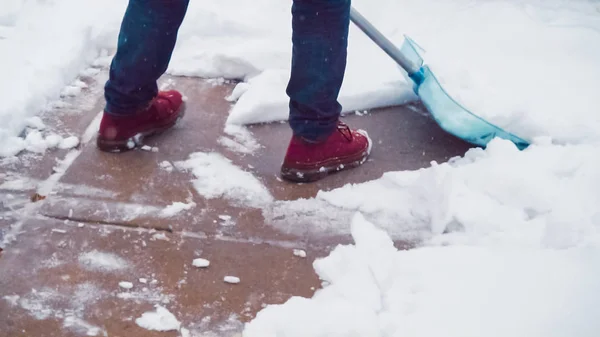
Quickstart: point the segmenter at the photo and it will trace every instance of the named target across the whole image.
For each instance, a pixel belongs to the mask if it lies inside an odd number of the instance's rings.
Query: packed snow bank
[[[410,10],[398,11],[395,20],[411,25],[399,27],[401,31],[407,32],[427,50],[426,58],[450,94],[464,104],[475,113],[498,125],[530,139],[539,136],[550,136],[559,143],[572,142],[596,141],[600,139],[600,115],[596,113],[598,104],[597,88],[600,84],[600,17],[598,13],[600,5],[597,1],[578,1],[556,0],[547,1],[529,0],[525,1],[476,1],[471,5],[464,1],[429,1],[416,1],[410,5]],[[427,25],[414,24],[417,18],[422,19],[427,17],[436,19],[434,24],[430,19]]]
[[[549,136],[559,143],[594,141],[600,140],[600,116],[595,112],[599,103],[596,90],[600,85],[600,19],[597,15],[599,4],[592,1],[474,1],[466,0],[444,1],[436,0],[399,2],[391,0],[366,1],[357,0],[352,4],[358,9],[397,45],[402,45],[404,33],[412,36],[426,51],[425,58],[450,94],[475,113],[529,140],[539,136]],[[231,112],[228,123],[241,124],[286,120],[288,113],[285,89],[289,77],[289,10],[279,5],[277,20],[272,26],[282,25],[271,33],[272,44],[266,46],[259,38],[245,37],[244,47],[253,55],[259,50],[265,50],[261,58],[250,56],[246,58],[261,73],[253,77],[245,72],[244,92]],[[345,111],[350,111],[403,103],[416,98],[404,81],[397,65],[360,31],[351,25],[348,66],[340,98]],[[182,44],[179,50],[186,56],[191,45]],[[185,73],[184,62],[177,66],[179,71]],[[238,49],[232,54],[243,55]],[[288,17],[284,22],[280,20],[283,15]]]
[[[472,149],[463,157],[415,171],[389,172],[378,180],[319,193],[316,199],[338,208],[338,212],[358,212],[351,224],[314,223],[308,230],[351,232],[356,245],[338,246],[328,257],[314,261],[315,271],[325,283],[311,299],[295,297],[282,305],[270,305],[245,327],[244,337],[339,336],[499,336],[547,337],[596,336],[599,328],[600,273],[596,267],[600,262],[600,159],[597,145],[553,145],[543,139],[521,152],[511,142],[497,139],[486,150]],[[398,252],[392,245],[391,234],[409,230],[421,230],[421,243],[417,249]],[[299,203],[306,208],[306,200],[287,202],[288,213],[293,213]]]
[[[10,144],[11,150],[3,149],[0,154],[4,156],[13,155],[20,146],[15,139],[26,125],[26,119],[42,111],[48,102],[58,99],[66,85],[72,82],[80,72],[99,55],[101,48],[113,45],[118,31],[119,19],[117,14],[124,10],[123,3],[115,0],[88,3],[75,0],[47,1],[27,0],[7,0],[0,7],[0,53],[0,73],[3,77],[0,81],[0,117],[3,121],[0,131],[0,144]]]
[[[285,91],[289,78],[291,57],[291,3],[272,0],[264,0],[249,2],[232,0],[211,3],[192,2],[186,19],[182,26],[178,43],[168,72],[172,74],[212,77],[223,77],[243,80],[244,91],[239,97],[230,114],[228,124],[246,124],[288,120],[288,98]],[[362,110],[371,108],[401,104],[417,98],[397,70],[397,66],[366,37],[353,29],[351,38],[347,71],[339,99],[346,111]]]
[[[600,184],[600,151],[597,144],[553,145],[542,138],[524,151],[520,151],[508,140],[494,139],[485,150],[472,148],[466,154],[443,163],[433,162],[430,167],[412,171],[387,172],[379,179],[359,184],[351,184],[329,191],[320,191],[315,199],[279,201],[265,212],[265,218],[282,230],[300,234],[307,230],[317,235],[326,235],[330,233],[349,233],[347,219],[357,211],[386,231],[395,239],[417,241],[449,231],[461,231],[456,240],[491,244],[506,243],[523,246],[540,247],[540,243],[554,247],[567,247],[589,239],[588,235],[595,232],[600,223],[600,193],[597,188]],[[287,227],[289,222],[303,226]],[[445,241],[454,236],[446,234]],[[275,220],[284,217],[283,221]]]
[[[546,337],[595,337],[600,326],[598,303],[600,299],[600,273],[596,267],[600,261],[600,248],[585,246],[567,250],[532,250],[525,248],[503,249],[473,246],[425,247],[408,251],[397,251],[387,235],[358,214],[351,223],[355,245],[338,246],[328,257],[314,261],[314,268],[325,284],[311,299],[296,297],[281,305],[272,305],[259,312],[256,318],[245,326],[244,337],[345,336],[430,336],[467,337],[485,336]]]
[[[600,20],[597,2],[585,0],[515,1],[427,0],[423,1],[357,0],[352,3],[389,38],[400,46],[404,34],[411,36],[428,51],[426,57],[450,92],[476,113],[528,139],[542,135],[549,136],[559,142],[583,142],[600,138],[600,116],[594,111],[600,102],[596,90],[600,85]],[[17,148],[23,145],[13,138],[22,132],[26,119],[44,109],[47,102],[58,98],[67,84],[73,82],[79,73],[106,49],[114,49],[126,2],[115,0],[84,2],[73,0],[6,0],[0,9],[0,72],[3,76],[0,86],[0,116],[5,122],[0,128],[0,143]],[[288,116],[286,87],[289,76],[291,52],[291,3],[274,0],[243,1],[225,0],[216,2],[191,1],[168,72],[175,75],[236,78],[246,81],[229,116],[228,123],[239,124],[285,120]],[[416,99],[397,65],[360,31],[351,25],[348,66],[340,98],[346,112],[402,103]],[[109,55],[98,64],[108,65]],[[3,151],[2,156],[11,155],[15,151]]]

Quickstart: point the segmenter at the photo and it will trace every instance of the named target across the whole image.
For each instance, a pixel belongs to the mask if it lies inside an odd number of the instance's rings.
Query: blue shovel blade
[[[484,147],[495,137],[502,138],[511,141],[521,150],[529,146],[529,143],[521,138],[494,125],[481,118],[462,106],[447,94],[428,66],[423,66],[423,60],[419,53],[420,47],[407,36],[401,48],[402,53],[413,62],[421,66],[420,70],[409,77],[414,84],[413,89],[434,119],[443,130],[467,142]],[[407,78],[407,74],[403,72]]]

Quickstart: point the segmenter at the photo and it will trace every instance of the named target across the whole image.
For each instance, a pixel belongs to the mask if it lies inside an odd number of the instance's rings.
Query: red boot
[[[337,130],[332,133],[326,140],[318,143],[311,143],[297,136],[292,137],[281,170],[281,175],[284,179],[296,182],[313,182],[321,179],[332,173],[359,166],[365,162],[370,152],[372,145],[371,141],[366,133],[361,130],[352,130],[344,123],[338,122]]]
[[[169,91],[159,92],[157,96],[150,102],[148,107],[133,114],[128,116],[124,116],[112,115],[105,112],[101,122],[97,139],[97,145],[100,150],[110,152],[119,152],[131,150],[137,146],[140,146],[144,138],[164,131],[175,125],[178,120],[184,115],[185,106],[182,99],[182,95],[174,90]]]

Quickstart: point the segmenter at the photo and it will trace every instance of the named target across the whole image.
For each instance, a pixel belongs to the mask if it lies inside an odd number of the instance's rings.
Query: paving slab
[[[155,336],[136,324],[134,320],[158,304],[167,308],[191,331],[201,332],[217,329],[233,317],[230,324],[239,324],[248,321],[264,305],[285,302],[291,295],[310,296],[319,285],[311,265],[311,259],[294,256],[293,249],[280,247],[266,243],[216,240],[177,233],[172,234],[141,229],[134,230],[117,226],[95,225],[80,225],[49,219],[30,219],[24,226],[19,239],[4,252],[0,262],[0,336],[81,336],[93,331],[106,332],[108,336]],[[207,268],[195,268],[192,263],[197,257],[211,261]],[[224,283],[224,276],[240,277],[240,284]],[[119,282],[132,282],[132,289],[121,288]],[[56,334],[45,334],[48,328]]]
[[[93,137],[103,103],[102,86],[107,74],[105,69],[92,77],[86,77],[87,88],[80,96],[63,98],[64,103],[42,115],[49,126],[78,136],[83,140],[78,148],[67,151],[51,151],[35,158],[39,166],[14,162],[0,166],[0,196],[4,202],[0,207],[0,235],[12,237],[0,258],[0,336],[79,336],[89,334],[113,336],[179,336],[179,333],[154,333],[138,327],[134,320],[157,304],[165,305],[189,329],[197,334],[210,331],[219,336],[233,335],[265,305],[283,303],[292,296],[310,296],[320,285],[311,265],[315,259],[328,254],[334,246],[353,242],[348,234],[333,230],[335,224],[349,224],[353,212],[338,209],[314,199],[318,192],[378,178],[386,171],[413,170],[463,154],[471,146],[441,131],[418,103],[373,110],[365,114],[347,114],[343,119],[354,127],[367,129],[374,142],[372,156],[361,168],[339,173],[313,184],[293,184],[281,180],[277,174],[292,132],[286,123],[255,124],[245,127],[259,146],[255,151],[239,151],[229,146],[232,136],[223,131],[232,104],[225,99],[233,90],[236,83],[166,76],[160,81],[161,88],[176,87],[186,94],[187,110],[184,120],[175,129],[145,141],[151,151],[137,150],[120,154],[107,154],[96,149]],[[176,165],[196,153],[217,153],[252,175],[273,198],[269,202],[247,203],[224,196],[206,197],[195,188],[193,173]],[[165,208],[177,201],[190,207],[175,214],[164,215]],[[190,264],[197,257],[208,258],[212,262],[208,269],[198,269]],[[241,277],[240,284],[226,284],[222,279],[228,275]],[[397,249],[410,249],[415,243],[396,239]],[[45,198],[34,203],[28,198],[41,190]],[[119,288],[120,281],[133,282],[133,289]],[[293,249],[305,250],[307,258],[295,257]],[[322,228],[319,232],[311,230],[316,224]]]

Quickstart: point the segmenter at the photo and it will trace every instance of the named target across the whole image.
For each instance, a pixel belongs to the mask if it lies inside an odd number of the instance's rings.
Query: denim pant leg
[[[348,36],[350,20],[351,0],[294,0],[292,11],[293,16],[292,25],[293,30],[292,39],[293,44],[291,76],[286,91],[290,99],[289,104],[290,114],[289,119],[291,128],[295,134],[310,140],[317,140],[325,138],[334,130],[342,108],[338,100],[338,95],[343,81],[346,65]]]
[[[127,114],[147,104],[158,92],[157,81],[164,73],[168,67],[176,41],[179,28],[185,16],[189,2],[189,0],[130,0],[123,19],[119,36],[117,53],[112,61],[110,69],[110,76],[105,86],[106,111],[115,114]]]

